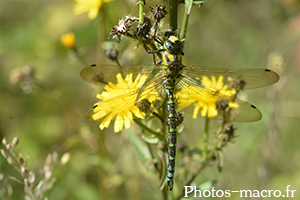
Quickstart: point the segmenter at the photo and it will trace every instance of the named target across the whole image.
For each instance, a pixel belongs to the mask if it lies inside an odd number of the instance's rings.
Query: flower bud
[[[28,182],[31,184],[33,184],[35,180],[35,176],[34,172],[30,171],[29,174],[28,178]]]
[[[2,140],[2,144],[5,145],[8,143],[6,138],[3,138]]]
[[[75,44],[76,46],[76,41],[74,33],[70,32],[69,33],[63,34],[61,37],[61,43],[67,48],[76,50],[74,49],[76,49]]]
[[[14,165],[14,163],[13,159],[9,156],[7,157],[7,161],[10,165]]]
[[[12,147],[18,146],[17,145],[19,141],[18,137],[14,137],[12,141]]]
[[[4,158],[7,159],[8,155],[6,153],[3,149],[1,149],[1,153]]]
[[[68,153],[63,154],[63,156],[61,158],[61,164],[63,164],[63,165],[67,163],[70,159],[70,155],[71,157],[70,153],[66,152]]]

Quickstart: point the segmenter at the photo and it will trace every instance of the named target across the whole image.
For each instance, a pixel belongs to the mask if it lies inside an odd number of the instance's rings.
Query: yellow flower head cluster
[[[176,93],[176,98],[178,101],[178,106],[180,110],[192,104],[194,105],[193,117],[194,119],[198,117],[198,114],[200,111],[201,117],[207,117],[212,118],[218,116],[218,110],[216,104],[218,100],[225,97],[229,98],[235,95],[236,91],[235,89],[228,89],[228,85],[224,85],[223,80],[223,76],[219,76],[218,81],[215,76],[211,76],[211,81],[207,76],[203,76],[201,80],[202,84],[206,87],[203,88],[199,86],[189,85],[184,85],[180,92]],[[238,104],[231,101],[228,98],[228,106],[231,108],[238,108],[239,106]]]
[[[121,74],[117,74],[117,79],[118,83],[115,85],[111,82],[105,86],[105,91],[97,95],[98,100],[99,99],[103,101],[95,103],[93,109],[90,110],[87,116],[87,118],[94,121],[99,120],[103,120],[99,127],[102,131],[105,128],[109,127],[112,120],[115,120],[114,128],[114,132],[122,131],[124,125],[126,129],[130,127],[130,123],[134,116],[138,118],[145,118],[145,113],[141,111],[135,104],[138,93],[138,90],[143,84],[148,77],[145,75],[138,75],[134,82],[132,79],[133,74],[128,74],[123,80]],[[148,86],[142,94],[139,101],[146,99],[151,103],[156,100],[158,95],[156,91],[150,91]]]
[[[74,7],[74,14],[78,15],[85,12],[88,12],[88,17],[91,19],[95,19],[98,14],[100,7],[101,9],[102,4],[113,0],[74,0],[76,1],[76,5]]]

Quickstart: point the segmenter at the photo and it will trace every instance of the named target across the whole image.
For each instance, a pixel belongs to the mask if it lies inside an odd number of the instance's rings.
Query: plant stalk
[[[178,15],[178,1],[176,0],[171,0],[169,1],[170,9],[170,28],[173,32],[174,31],[177,29]]]
[[[144,20],[144,14],[145,2],[142,0],[140,1],[139,2],[139,23],[142,23]]]
[[[186,11],[184,17],[181,31],[180,35],[180,39],[185,39],[186,37],[187,28],[189,19],[189,13],[188,15]],[[184,41],[186,40],[182,40],[183,45],[184,43]]]

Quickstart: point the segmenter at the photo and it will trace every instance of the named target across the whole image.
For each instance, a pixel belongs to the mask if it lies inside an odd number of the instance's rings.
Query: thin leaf
[[[208,0],[185,0],[185,6],[187,15],[189,15],[191,11],[192,6],[195,5],[199,5],[199,7],[201,7],[203,3],[210,1]]]
[[[189,15],[193,4],[193,0],[185,0],[185,6],[187,15]]]
[[[199,5],[199,8],[202,7],[203,3],[210,1],[208,0],[194,0],[193,5]]]
[[[193,3],[195,5],[204,3],[210,1],[208,0],[194,0]]]
[[[147,134],[143,134],[142,136],[142,140],[143,138],[147,143],[152,144],[156,144],[160,141],[157,137],[153,137],[153,135]]]
[[[203,153],[204,152],[200,149],[195,147],[190,147],[187,149],[191,152],[198,153],[196,154],[202,155]]]

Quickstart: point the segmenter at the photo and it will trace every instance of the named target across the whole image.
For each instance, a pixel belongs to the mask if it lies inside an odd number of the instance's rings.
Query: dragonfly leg
[[[149,51],[145,43],[145,42],[143,38],[143,44],[145,49],[148,54],[153,54],[154,65],[155,64],[156,65],[155,57],[155,53],[159,53],[160,52],[165,51],[165,49],[161,49],[152,51]]]

